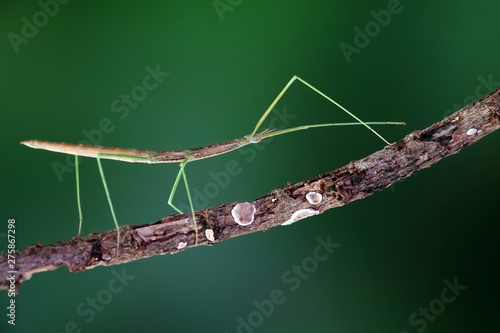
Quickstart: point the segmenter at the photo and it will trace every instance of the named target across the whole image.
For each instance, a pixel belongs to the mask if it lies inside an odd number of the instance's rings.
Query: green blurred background
[[[0,247],[6,251],[7,218],[15,218],[18,249],[40,241],[47,245],[76,235],[77,213],[73,168],[57,177],[53,165],[69,165],[65,155],[29,149],[18,142],[31,139],[79,143],[91,132],[102,145],[148,149],[183,149],[236,138],[250,133],[260,116],[293,74],[300,75],[365,120],[407,121],[407,127],[378,127],[379,131],[392,142],[414,130],[425,128],[456,109],[500,86],[499,1],[403,2],[394,7],[394,1],[253,1],[85,2],[72,1],[56,9],[53,2],[43,2],[54,17],[41,14],[42,6],[34,1],[1,5],[0,97],[2,147]],[[0,332],[134,332],[157,329],[175,332],[488,332],[498,331],[499,266],[498,235],[499,133],[494,133],[470,148],[374,196],[287,227],[244,236],[210,247],[200,247],[176,254],[72,274],[65,268],[32,276],[16,298],[16,327],[6,324],[7,294],[0,292]],[[287,182],[297,182],[334,169],[382,148],[384,144],[362,127],[317,129],[276,138],[252,155],[237,152],[187,165],[190,187],[201,192],[213,181],[210,174],[223,171],[230,161],[236,161],[242,170],[219,193],[198,204],[197,209],[235,201],[250,201]],[[174,165],[138,165],[105,160],[104,167],[120,224],[150,223],[174,212],[166,203],[178,167]],[[114,228],[94,159],[84,159],[81,165],[84,234]],[[276,108],[295,116],[288,126],[350,119],[300,84],[295,84]],[[132,108],[120,101],[122,95],[140,92],[148,67],[170,73]],[[342,245],[324,261],[308,267],[320,237]],[[343,42],[355,47],[356,26],[363,31],[368,23],[372,37],[347,59],[340,46]],[[441,300],[442,290],[455,281],[468,287],[447,304]],[[380,27],[374,17],[390,8],[396,13]],[[283,292],[282,303],[269,307],[270,293],[276,289]],[[24,29],[31,37],[22,40],[25,21],[38,22],[37,32]],[[311,273],[300,277],[289,270],[304,263]],[[96,132],[104,118],[111,127],[100,137]],[[174,202],[186,205],[185,193],[179,190]],[[120,273],[131,277],[123,284],[115,283]]]

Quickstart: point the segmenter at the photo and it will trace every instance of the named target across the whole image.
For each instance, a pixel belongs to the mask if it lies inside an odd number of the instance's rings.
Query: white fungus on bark
[[[177,249],[181,249],[185,247],[186,247],[187,243],[185,242],[179,242],[177,248]]]
[[[256,209],[254,205],[248,202],[242,202],[244,203],[239,203],[232,209],[231,213],[236,223],[242,226],[246,226],[251,224],[254,220],[254,216],[256,211]]]
[[[319,204],[322,200],[322,194],[315,192],[309,192],[306,196],[306,198],[309,203],[313,205]]]
[[[211,229],[206,229],[205,231],[205,235],[207,239],[208,240],[213,242],[215,240],[214,235],[214,231]]]
[[[301,209],[293,213],[289,220],[285,221],[287,222],[282,223],[283,226],[292,224],[295,222],[300,220],[314,215],[318,215],[320,212],[316,210],[310,209]]]
[[[470,136],[470,135],[474,135],[478,133],[478,130],[474,128],[472,128],[468,130],[466,134]]]

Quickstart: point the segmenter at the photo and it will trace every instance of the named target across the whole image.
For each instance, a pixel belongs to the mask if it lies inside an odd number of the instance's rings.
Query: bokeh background
[[[0,247],[6,251],[7,218],[16,218],[16,244],[19,249],[37,242],[48,244],[73,237],[77,230],[77,210],[73,168],[65,155],[30,149],[18,143],[30,139],[79,143],[90,132],[102,145],[146,149],[182,149],[233,139],[250,133],[258,119],[292,75],[300,75],[365,120],[407,121],[407,127],[378,127],[391,142],[414,130],[423,128],[500,86],[499,1],[401,1],[265,1],[73,2],[65,4],[41,0],[0,4],[0,130],[2,141],[0,184]],[[73,274],[65,268],[32,276],[16,298],[16,327],[6,324],[7,294],[0,292],[0,332],[133,332],[156,329],[172,332],[488,332],[498,331],[499,265],[498,189],[500,182],[499,133],[494,133],[475,145],[376,195],[292,225],[233,239],[213,247],[200,247],[176,254]],[[283,136],[244,153],[237,152],[187,165],[190,187],[202,193],[213,180],[210,175],[224,170],[230,161],[236,161],[242,170],[215,194],[198,202],[197,209],[235,201],[250,201],[287,182],[297,182],[334,169],[382,148],[384,144],[362,127],[317,129]],[[166,203],[178,166],[174,165],[139,165],[104,160],[104,167],[120,224],[150,223],[174,212]],[[351,120],[304,86],[296,83],[277,106],[277,110],[294,116],[287,126]],[[81,164],[84,234],[114,228],[95,161],[85,158]],[[139,96],[148,67],[170,73],[145,96]],[[319,238],[341,244],[327,259],[314,265],[312,257]],[[134,92],[141,100],[129,107],[119,99]],[[283,292],[279,305],[268,306],[274,289]],[[467,288],[450,293],[444,280]],[[293,266],[307,265],[308,275],[294,273]],[[369,28],[369,40],[356,39],[357,32]],[[180,189],[174,202],[186,205],[185,193]],[[347,56],[342,50],[347,44],[358,49]],[[58,178],[53,165],[66,166]],[[129,276],[119,283],[115,275]],[[390,20],[383,14],[392,9]]]

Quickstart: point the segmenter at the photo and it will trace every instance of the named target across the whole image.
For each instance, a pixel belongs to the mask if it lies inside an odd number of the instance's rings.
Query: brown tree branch
[[[63,265],[67,266],[71,272],[83,271],[101,265],[115,265],[153,256],[158,254],[175,253],[197,245],[212,245],[227,239],[257,231],[266,230],[284,223],[320,213],[366,197],[437,162],[442,159],[458,152],[463,148],[474,143],[500,127],[500,89],[499,89],[427,128],[421,131],[414,131],[401,140],[384,148],[378,152],[333,171],[305,181],[277,188],[262,197],[250,202],[256,209],[254,222],[247,226],[236,224],[231,212],[237,203],[224,204],[196,212],[199,234],[198,243],[194,245],[195,235],[192,219],[190,214],[168,216],[152,224],[121,226],[121,237],[118,256],[116,252],[116,231],[112,230],[59,242],[53,245],[36,244],[15,253],[15,266],[10,268],[7,254],[3,253],[0,258],[0,289],[10,289],[13,282],[17,291],[21,283],[30,278],[34,273],[53,270]],[[305,196],[312,192],[320,193],[323,199],[318,203],[310,203]],[[10,279],[6,272],[15,270],[15,279]]]

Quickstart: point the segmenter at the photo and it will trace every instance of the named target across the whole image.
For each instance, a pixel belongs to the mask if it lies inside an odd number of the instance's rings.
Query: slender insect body
[[[180,167],[167,203],[178,212],[182,213],[172,202],[179,182],[182,176],[185,185],[193,219],[195,237],[194,244],[198,241],[198,229],[193,205],[185,171],[185,165],[189,162],[203,159],[227,153],[250,144],[258,143],[264,139],[283,134],[312,128],[332,126],[363,125],[388,144],[388,142],[368,125],[396,124],[401,125],[405,123],[397,122],[363,122],[339,104],[311,85],[297,76],[293,76],[274,100],[258,121],[252,133],[241,138],[191,149],[181,150],[162,150],[164,151],[115,148],[77,144],[58,143],[34,140],[20,142],[28,147],[73,155],[75,155],[75,168],[77,192],[77,201],[80,214],[80,221],[79,230],[81,230],[82,220],[81,208],[79,191],[78,156],[96,158],[109,205],[117,232],[117,255],[120,239],[120,229],[116,218],[101,164],[100,159],[108,159],[126,162],[155,164],[160,163],[179,163]],[[355,119],[356,123],[334,123],[310,125],[306,125],[280,130],[267,129],[257,134],[257,132],[276,104],[296,79],[335,105]],[[296,211],[289,220],[282,225],[290,224],[304,217],[318,214],[319,211],[308,209]],[[312,204],[320,203],[321,197],[311,199],[308,194],[307,200]],[[250,212],[250,217],[246,223],[252,223],[255,207]],[[181,249],[187,246],[187,242],[180,242],[177,248]],[[212,241],[213,234],[206,234],[208,240]],[[241,215],[239,210],[232,214]]]
[[[256,134],[252,138],[246,137],[225,142],[184,150],[164,150],[160,151],[150,150],[144,150],[98,146],[79,144],[60,143],[36,140],[24,141],[20,143],[32,148],[79,156],[115,160],[134,163],[147,163],[151,164],[160,163],[180,163],[187,159],[187,161],[192,161],[199,160],[223,154],[230,152],[252,143],[256,143],[260,142],[260,134]]]

